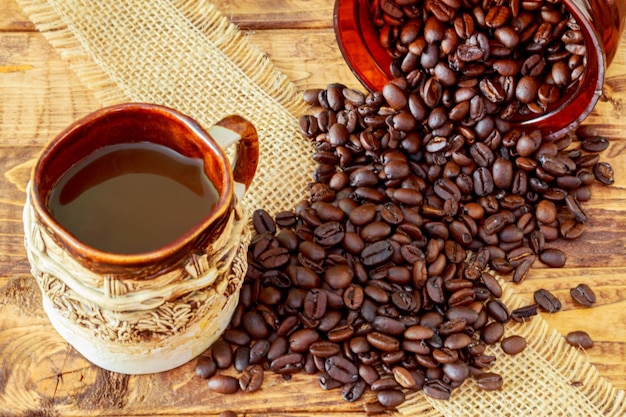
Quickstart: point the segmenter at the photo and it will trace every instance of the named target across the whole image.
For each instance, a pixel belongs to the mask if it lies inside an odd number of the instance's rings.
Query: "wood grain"
[[[72,416],[91,415],[132,416],[161,414],[178,416],[215,415],[228,408],[250,416],[271,415],[294,416],[317,415],[349,416],[362,415],[362,403],[346,403],[338,399],[340,394],[324,392],[317,387],[316,377],[297,375],[287,382],[277,375],[268,375],[261,392],[233,397],[208,393],[204,382],[193,375],[193,362],[163,374],[130,377],[107,372],[92,366],[54,332],[42,310],[39,291],[30,275],[23,245],[21,215],[30,166],[45,142],[73,120],[99,107],[94,95],[84,87],[58,54],[35,29],[13,0],[5,0],[0,12],[0,170],[3,176],[0,188],[0,416]],[[597,344],[587,352],[589,359],[615,387],[626,390],[626,143],[626,40],[623,40],[614,62],[607,72],[604,94],[588,121],[613,140],[603,156],[616,170],[616,184],[610,187],[594,185],[592,200],[586,204],[591,219],[582,238],[574,242],[560,241],[550,245],[568,251],[568,263],[563,269],[547,269],[538,262],[527,280],[515,288],[530,301],[536,288],[547,288],[563,300],[563,312],[542,315],[561,334],[580,329],[588,331]],[[216,0],[215,5],[245,32],[299,88],[322,87],[334,81],[358,88],[359,84],[344,62],[336,45],[332,24],[333,0],[286,0]],[[598,296],[597,306],[581,309],[569,297],[568,289],[584,282],[592,287]]]

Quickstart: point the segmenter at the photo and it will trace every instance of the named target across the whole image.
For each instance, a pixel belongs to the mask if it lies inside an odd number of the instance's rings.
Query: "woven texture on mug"
[[[304,196],[314,168],[310,145],[299,136],[296,117],[306,111],[296,87],[210,3],[206,1],[174,0],[95,2],[84,0],[18,0],[26,13],[63,57],[85,85],[92,89],[103,105],[131,100],[156,102],[174,107],[196,118],[201,124],[209,126],[227,114],[237,113],[250,119],[258,130],[261,143],[261,160],[255,180],[244,201],[248,209],[265,208],[271,213],[291,208]],[[565,343],[563,338],[540,317],[535,317],[529,324],[508,324],[506,334],[519,334],[528,338],[528,349],[517,356],[507,356],[497,348],[491,349],[498,357],[494,370],[505,375],[504,389],[494,392],[479,391],[472,380],[453,393],[451,401],[434,401],[420,392],[411,395],[398,412],[403,415],[438,416],[626,416],[625,392],[617,390],[601,376],[582,354]],[[505,295],[503,300],[511,309],[524,304],[509,283],[502,283]]]
[[[23,216],[27,254],[32,267],[31,271],[38,283],[44,296],[50,300],[60,315],[79,328],[102,342],[123,345],[142,343],[158,343],[165,338],[179,334],[198,321],[212,322],[211,318],[220,317],[231,297],[237,297],[247,269],[246,256],[250,235],[243,210],[240,204],[231,215],[224,232],[218,239],[207,247],[204,253],[190,253],[178,268],[152,279],[132,279],[98,275],[81,265],[58,246],[54,239],[38,221],[29,200],[31,190],[29,185]]]

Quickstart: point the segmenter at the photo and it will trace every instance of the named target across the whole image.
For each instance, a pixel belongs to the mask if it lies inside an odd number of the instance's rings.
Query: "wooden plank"
[[[243,30],[257,30],[275,28],[331,28],[333,24],[332,20],[334,5],[334,0],[311,1],[305,0],[246,0],[242,1],[222,0],[211,1],[222,13]],[[5,1],[0,12],[0,31],[36,31],[35,27],[14,0]]]
[[[333,24],[332,18],[335,1],[331,0],[314,1],[304,0],[245,0],[241,1],[223,0],[216,0],[212,2],[222,13],[243,30],[278,29],[287,29],[298,28],[302,29],[319,28],[332,28]]]
[[[4,32],[23,31],[36,31],[35,27],[25,14],[24,14],[19,6],[15,1],[11,0],[12,1],[4,1],[0,10],[0,31]]]
[[[256,31],[250,33],[250,40],[264,51],[278,69],[284,73],[301,89],[312,88],[325,88],[329,83],[341,82],[350,87],[366,91],[350,70],[339,51],[333,29],[324,28],[304,31],[289,29]]]
[[[362,415],[361,402],[352,404],[341,401],[338,391],[327,393],[318,388],[316,376],[296,375],[288,382],[278,375],[268,374],[262,390],[258,393],[229,396],[209,393],[203,381],[193,375],[193,362],[165,374],[126,377],[106,372],[91,365],[57,335],[42,311],[39,290],[30,275],[23,245],[21,214],[29,166],[45,142],[69,123],[99,106],[92,93],[84,86],[11,0],[0,11],[0,168],[4,181],[0,181],[0,388],[0,415],[7,410],[18,415],[176,415],[180,416],[215,415],[228,408],[250,416],[277,414],[285,416],[327,415],[346,416]],[[515,288],[517,292],[530,301],[536,288],[546,288],[558,295],[563,303],[563,311],[543,317],[562,334],[579,329],[588,330],[597,344],[587,352],[589,359],[616,388],[626,389],[626,259],[626,159],[623,154],[626,147],[626,44],[622,45],[608,73],[604,96],[589,119],[604,134],[612,138],[611,148],[602,156],[616,169],[616,185],[609,187],[595,185],[593,200],[586,204],[591,218],[583,238],[573,242],[560,242],[551,244],[568,251],[568,263],[564,269],[547,269],[537,263],[526,281]],[[215,4],[241,28],[299,88],[323,87],[332,82],[341,82],[352,87],[360,87],[337,49],[332,28],[332,1],[216,0]],[[574,304],[568,296],[568,289],[582,282],[589,284],[598,296],[597,307],[582,308]]]

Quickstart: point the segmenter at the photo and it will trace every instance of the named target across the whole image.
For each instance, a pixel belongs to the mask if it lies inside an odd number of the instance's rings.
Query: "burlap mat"
[[[76,73],[85,85],[92,89],[103,106],[124,101],[142,101],[158,103],[176,108],[192,116],[207,127],[229,114],[240,114],[256,125],[261,143],[261,159],[257,175],[243,203],[249,209],[264,208],[272,213],[291,208],[306,195],[306,188],[314,168],[310,145],[299,136],[297,117],[307,110],[297,88],[209,2],[188,0],[127,0],[109,1],[75,0],[18,0],[25,12]],[[535,317],[529,324],[508,324],[507,333],[524,335],[530,344],[523,353],[514,357],[507,356],[496,348],[491,351],[499,357],[493,369],[506,377],[502,391],[482,392],[471,380],[455,391],[450,401],[435,401],[417,392],[399,410],[400,414],[435,416],[626,416],[626,393],[616,389],[587,361],[584,354],[566,344],[563,338],[540,317]],[[504,289],[503,300],[511,309],[524,304],[511,285],[502,282]]]

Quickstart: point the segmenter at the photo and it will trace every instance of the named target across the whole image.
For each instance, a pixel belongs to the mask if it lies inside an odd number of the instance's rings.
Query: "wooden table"
[[[209,393],[203,381],[193,375],[193,363],[163,374],[131,377],[110,373],[92,366],[57,335],[41,309],[41,296],[30,274],[23,243],[21,216],[29,165],[49,138],[75,119],[99,107],[94,95],[83,85],[12,0],[3,0],[0,9],[0,169],[3,175],[0,188],[0,415],[125,415],[214,415],[227,408],[255,415],[279,414],[293,416],[318,414],[357,415],[362,414],[362,403],[345,403],[333,392],[330,396],[318,389],[315,377],[296,375],[288,382],[277,376],[268,377],[259,393],[233,396],[217,396]],[[615,186],[594,186],[592,200],[586,204],[590,218],[582,238],[574,242],[560,242],[557,246],[568,252],[567,266],[561,269],[546,269],[537,264],[527,280],[516,288],[521,295],[530,299],[535,288],[547,288],[563,300],[563,310],[557,314],[543,316],[562,334],[578,329],[587,330],[597,344],[587,352],[589,359],[615,387],[626,390],[626,155],[622,154],[626,146],[626,39],[624,35],[621,47],[607,75],[605,92],[588,122],[596,125],[601,133],[612,138],[611,148],[602,155],[616,170]],[[214,0],[215,5],[245,32],[299,88],[320,87],[338,81],[353,87],[361,87],[344,62],[337,47],[332,26],[333,0]],[[586,283],[594,289],[598,297],[597,305],[590,309],[576,308],[566,292],[579,283]]]

